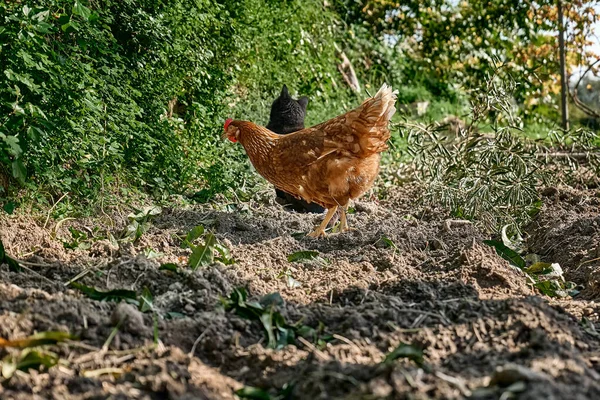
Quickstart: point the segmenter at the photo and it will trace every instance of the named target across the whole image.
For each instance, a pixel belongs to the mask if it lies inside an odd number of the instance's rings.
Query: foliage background
[[[518,79],[513,102],[531,123],[551,125],[557,120],[557,56],[555,43],[556,13],[555,1],[471,1],[303,0],[171,0],[31,0],[0,3],[0,161],[5,201],[24,195],[41,205],[50,204],[68,193],[65,207],[94,206],[105,200],[139,191],[150,193],[159,199],[174,193],[186,193],[204,202],[223,192],[244,196],[256,180],[239,148],[226,145],[220,137],[223,119],[230,116],[266,123],[270,104],[284,83],[297,93],[310,96],[308,124],[318,123],[358,104],[367,93],[355,93],[347,87],[338,70],[340,50],[352,61],[365,91],[375,90],[384,80],[400,89],[400,103],[431,102],[423,120],[439,120],[451,114],[465,113],[469,92],[479,87],[500,64],[502,73]],[[570,64],[586,63],[591,55],[583,50],[596,17],[592,8],[596,1],[576,0],[568,5]]]

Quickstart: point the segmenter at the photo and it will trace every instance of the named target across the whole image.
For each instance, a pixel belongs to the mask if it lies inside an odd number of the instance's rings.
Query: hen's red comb
[[[225,132],[228,128],[230,124],[233,120],[232,118],[228,118],[225,122],[224,127]]]

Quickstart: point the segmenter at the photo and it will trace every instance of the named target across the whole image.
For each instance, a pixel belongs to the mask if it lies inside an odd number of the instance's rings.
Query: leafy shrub
[[[15,181],[55,198],[69,191],[74,198],[92,200],[104,190],[126,186],[140,187],[155,193],[194,191],[202,201],[242,183],[249,165],[239,149],[223,143],[220,135],[224,118],[230,115],[265,123],[273,96],[284,82],[311,97],[311,118],[316,121],[330,117],[355,103],[349,91],[335,83],[337,74],[335,44],[341,33],[338,17],[319,1],[296,1],[136,0],[105,0],[89,3],[85,0],[38,0],[26,2],[1,2],[0,7],[0,62],[4,68],[0,84],[0,162]]]

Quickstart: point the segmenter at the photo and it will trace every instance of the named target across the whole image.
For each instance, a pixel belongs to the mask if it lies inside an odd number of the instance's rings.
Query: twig
[[[570,96],[573,101],[582,111],[590,116],[597,118],[600,118],[600,114],[583,103],[581,101],[578,97],[577,92],[579,86],[582,80],[587,74],[596,64],[600,62],[600,59],[597,59],[596,61],[589,65],[585,72],[580,75],[579,79],[575,85],[574,84],[573,92],[569,91]]]
[[[323,361],[329,361],[329,357],[319,350],[311,343],[302,337],[298,337],[298,339],[302,344],[308,348],[319,358]]]
[[[82,374],[83,377],[92,378],[98,377],[102,375],[109,374],[121,374],[125,371],[122,368],[108,367],[104,368],[88,371],[83,371]]]
[[[195,353],[196,348],[199,343],[202,339],[207,333],[208,332],[208,328],[206,328],[198,337],[195,341],[192,347],[192,348],[188,354],[189,357],[193,357]]]
[[[55,264],[40,263],[36,263],[27,261],[17,260],[18,263],[21,264],[38,267],[53,267],[54,265]]]
[[[465,384],[462,380],[455,377],[450,376],[436,370],[435,375],[435,376],[453,385],[466,397],[470,397],[472,393],[471,392],[465,385]]]
[[[360,352],[361,352],[361,348],[356,344],[350,340],[349,339],[337,334],[333,334],[332,337],[343,342],[351,346],[356,350]]]
[[[63,200],[63,198],[67,196],[70,193],[68,192],[67,192],[61,196],[53,205],[50,209],[47,214],[47,218],[46,219],[43,227],[44,229],[46,228],[51,214],[54,209],[58,204],[59,202]]]
[[[48,278],[29,268],[23,265],[20,265],[23,269],[33,274],[49,283],[53,284],[57,283]],[[20,261],[19,263],[21,263]]]
[[[118,332],[120,327],[122,324],[123,320],[121,320],[112,330],[109,336],[104,344],[102,348],[102,352],[107,352],[112,341]]]
[[[538,153],[535,155],[539,158],[543,158],[547,157],[554,158],[572,158],[580,160],[584,160],[588,159],[592,156],[600,156],[600,153],[594,152],[581,152],[577,153],[561,152],[555,152],[551,153]]]

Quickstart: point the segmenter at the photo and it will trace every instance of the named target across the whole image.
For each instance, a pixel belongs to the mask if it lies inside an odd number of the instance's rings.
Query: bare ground
[[[246,386],[261,387],[275,398],[285,387],[292,386],[287,398],[334,399],[452,399],[457,398],[600,399],[600,337],[581,323],[583,317],[600,327],[600,192],[550,188],[544,191],[544,206],[539,216],[527,229],[529,250],[561,265],[567,278],[584,287],[576,298],[554,299],[538,295],[527,283],[525,276],[481,242],[488,237],[470,224],[451,220],[444,212],[417,205],[418,191],[415,187],[393,188],[384,201],[359,201],[349,223],[358,230],[317,240],[292,234],[309,230],[321,217],[286,212],[272,202],[270,193],[246,205],[164,209],[137,243],[115,243],[106,238],[108,231],[116,235],[126,225],[126,217],[117,215],[111,220],[70,220],[60,223],[24,216],[4,217],[0,224],[2,238],[8,253],[24,261],[25,271],[11,272],[6,264],[0,267],[0,337],[14,339],[53,329],[79,335],[79,340],[48,348],[60,357],[59,364],[49,369],[18,371],[9,379],[1,378],[0,399],[235,399],[234,391]],[[316,328],[321,323],[334,340],[320,347],[304,339],[279,350],[267,349],[261,326],[224,310],[219,300],[243,285],[253,300],[278,291],[286,302],[278,309],[291,324],[298,321]],[[181,237],[199,223],[211,228],[237,261],[233,265],[214,264],[193,272],[184,267],[191,250],[181,248]],[[141,313],[121,304],[91,300],[66,284],[73,279],[99,290],[149,288],[157,315],[158,345],[154,345],[153,313]],[[402,342],[424,349],[426,367],[422,368],[406,358],[383,364],[384,357]],[[68,227],[75,227],[94,238],[87,250],[66,250],[62,242],[71,238]],[[287,256],[299,250],[317,250],[323,260],[289,263]],[[159,270],[160,264],[173,261],[181,266],[177,272]],[[0,348],[0,359],[19,352]],[[396,246],[386,246],[381,237],[388,237]],[[149,249],[160,254],[148,259]],[[113,326],[127,315],[117,331]],[[290,285],[289,275],[301,285]]]

